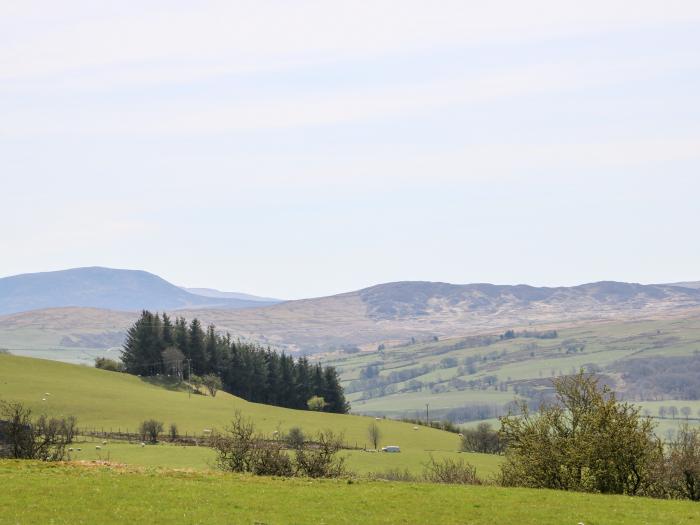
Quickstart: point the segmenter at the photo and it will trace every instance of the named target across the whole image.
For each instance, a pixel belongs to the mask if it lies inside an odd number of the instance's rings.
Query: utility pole
[[[191,397],[191,359],[187,359],[188,367],[188,399],[192,398]]]
[[[427,426],[430,426],[429,413],[429,405],[430,404],[426,403],[426,422]]]

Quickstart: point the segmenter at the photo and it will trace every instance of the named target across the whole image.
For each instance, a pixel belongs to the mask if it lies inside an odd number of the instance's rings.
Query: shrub
[[[1,454],[16,459],[33,459],[45,461],[60,461],[66,459],[66,445],[72,440],[75,427],[76,419],[72,416],[66,419],[48,418],[42,414],[33,422],[31,410],[20,403],[13,403],[0,401],[0,420],[5,420],[2,429],[5,437],[6,447],[0,450]]]
[[[95,360],[95,367],[99,369],[116,372],[124,372],[125,368],[122,362],[107,358],[103,357],[96,357]]]
[[[307,402],[307,406],[309,410],[316,411],[323,411],[326,405],[324,398],[319,396],[312,396]]]
[[[662,446],[654,431],[654,426],[649,418],[640,416],[640,408],[617,400],[614,393],[606,386],[599,386],[597,379],[580,371],[578,375],[555,379],[556,404],[541,406],[538,413],[532,415],[523,403],[521,415],[511,415],[501,418],[501,437],[506,443],[506,460],[501,468],[501,482],[506,485],[634,495],[651,492],[655,481],[654,471],[662,457]]]
[[[343,434],[336,434],[330,430],[318,432],[315,438],[313,445],[308,443],[303,447],[295,451],[296,474],[313,478],[327,478],[340,477],[346,473],[344,462],[345,458],[338,457],[337,454],[342,447]]]
[[[666,466],[668,489],[669,494],[674,497],[696,501],[700,501],[700,429],[691,429],[685,423],[679,429],[673,442],[669,443],[666,461]]]
[[[407,469],[402,470],[397,468],[389,469],[382,472],[371,473],[369,476],[372,479],[388,481],[413,482],[419,479],[414,475]]]
[[[445,458],[439,461],[435,460],[431,454],[429,462],[424,465],[424,478],[428,481],[435,483],[466,484],[475,485],[479,485],[483,483],[477,476],[475,467],[461,459]]]
[[[169,429],[170,440],[174,440],[178,439],[179,434],[178,432],[178,428],[176,423],[171,423]]]
[[[470,429],[464,430],[461,445],[461,450],[468,452],[472,452],[498,454],[502,452],[504,448],[503,444],[497,431],[493,429],[489,423],[481,423],[474,429]]]
[[[342,437],[330,431],[318,433],[315,443],[304,443],[302,434],[301,444],[297,444],[293,458],[284,448],[285,441],[267,439],[265,435],[256,434],[254,425],[250,419],[243,418],[240,412],[236,412],[232,421],[225,434],[216,436],[213,446],[217,454],[217,467],[225,471],[246,472],[262,475],[322,477],[337,477],[344,474],[344,459],[336,456],[342,445]]]
[[[285,438],[285,441],[288,446],[293,449],[298,449],[303,447],[305,441],[305,437],[303,432],[301,428],[297,427],[292,427],[289,431]]]
[[[141,436],[144,441],[149,441],[152,443],[156,443],[160,434],[162,433],[164,428],[163,423],[154,419],[150,419],[142,422],[139,428],[139,432]]]
[[[215,397],[217,391],[221,389],[223,385],[221,379],[217,375],[213,374],[207,374],[201,378],[201,382],[207,389],[211,397]]]

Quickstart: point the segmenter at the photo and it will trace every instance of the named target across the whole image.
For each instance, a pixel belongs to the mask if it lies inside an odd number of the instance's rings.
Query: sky
[[[127,1],[0,2],[0,276],[94,265],[147,270],[179,285],[215,288],[290,299],[327,295],[398,280],[548,285],[572,285],[605,279],[650,283],[700,279],[700,2],[632,0],[432,1]]]

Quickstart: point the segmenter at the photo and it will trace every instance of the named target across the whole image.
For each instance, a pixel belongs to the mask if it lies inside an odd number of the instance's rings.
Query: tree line
[[[188,380],[196,376],[215,376],[221,379],[221,390],[250,401],[297,409],[312,409],[345,414],[349,409],[337,372],[334,367],[312,364],[304,357],[296,359],[257,344],[233,339],[229,334],[218,334],[214,325],[209,325],[205,329],[196,317],[189,324],[185,318],[179,317],[173,322],[165,312],[161,315],[144,310],[139,318],[128,330],[121,357],[126,373],[144,376],[152,376],[164,374]]]

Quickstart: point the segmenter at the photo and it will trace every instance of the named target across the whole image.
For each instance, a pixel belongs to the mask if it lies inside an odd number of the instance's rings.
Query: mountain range
[[[695,283],[647,285],[607,281],[568,287],[537,287],[524,285],[456,284],[415,281],[388,283],[333,296],[283,302],[208,289],[183,289],[147,272],[101,268],[82,268],[1,278],[0,280],[0,348],[43,350],[99,350],[120,345],[126,330],[141,309],[164,311],[190,319],[195,316],[234,336],[254,340],[283,349],[313,353],[358,348],[375,348],[379,343],[400,344],[408,341],[491,333],[510,328],[560,326],[609,320],[671,317],[700,310],[700,290]]]

